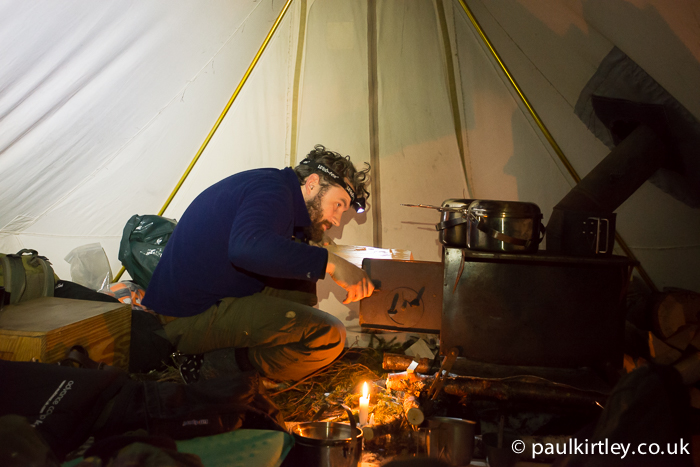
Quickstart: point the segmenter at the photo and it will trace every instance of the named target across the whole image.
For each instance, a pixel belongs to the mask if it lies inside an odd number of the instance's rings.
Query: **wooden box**
[[[7,306],[0,313],[0,359],[12,361],[30,361],[34,359],[46,363],[54,363],[64,359],[68,350],[75,345],[80,345],[87,349],[90,357],[94,360],[127,370],[129,361],[131,318],[131,307],[127,304],[45,297]]]

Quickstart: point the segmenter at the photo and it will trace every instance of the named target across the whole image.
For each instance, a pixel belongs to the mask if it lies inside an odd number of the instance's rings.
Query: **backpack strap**
[[[54,297],[55,283],[54,271],[50,263],[46,257],[41,256],[37,256],[36,258],[40,264],[44,272],[43,296],[48,297]]]
[[[2,260],[4,285],[6,292],[10,294],[10,304],[18,303],[25,290],[26,286],[26,280],[24,267],[21,256],[13,255],[5,255]]]

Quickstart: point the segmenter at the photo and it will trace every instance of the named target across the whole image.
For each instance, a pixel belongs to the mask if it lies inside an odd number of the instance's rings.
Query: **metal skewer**
[[[441,212],[448,212],[467,213],[468,211],[466,207],[462,208],[452,207],[446,207],[430,205],[421,204],[415,205],[417,204],[401,204],[401,206],[422,208],[433,209],[437,210]]]

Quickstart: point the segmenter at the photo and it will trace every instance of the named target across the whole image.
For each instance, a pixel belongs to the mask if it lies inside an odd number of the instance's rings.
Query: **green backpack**
[[[37,250],[23,249],[16,254],[0,255],[0,286],[5,287],[5,293],[10,295],[9,302],[11,304],[47,296],[54,296],[54,289],[57,278],[48,259],[38,255]]]

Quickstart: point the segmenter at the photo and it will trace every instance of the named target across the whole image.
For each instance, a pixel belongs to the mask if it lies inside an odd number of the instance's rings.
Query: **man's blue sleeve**
[[[329,253],[324,249],[297,242],[291,238],[294,230],[294,199],[287,186],[264,187],[259,186],[247,193],[239,206],[231,230],[228,248],[228,258],[234,266],[265,276],[292,279],[317,280],[324,277]]]

